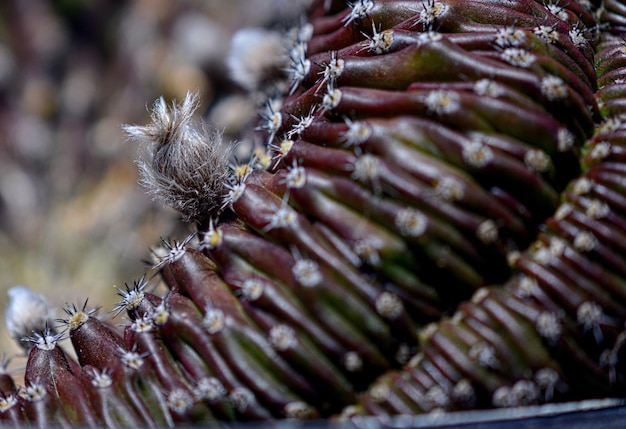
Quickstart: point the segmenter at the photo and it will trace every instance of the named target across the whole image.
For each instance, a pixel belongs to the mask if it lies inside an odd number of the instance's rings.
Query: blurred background
[[[60,311],[68,302],[80,305],[88,298],[91,305],[101,305],[108,312],[117,298],[114,285],[121,287],[146,273],[150,247],[158,245],[160,237],[182,239],[189,230],[173,211],[152,202],[138,185],[134,161],[138,147],[125,139],[120,124],[145,124],[148,120],[147,109],[158,96],[182,100],[188,90],[201,92],[203,117],[224,129],[227,137],[235,139],[248,120],[255,116],[253,104],[229,78],[226,63],[231,37],[241,27],[277,28],[299,23],[300,1],[289,0],[1,0],[0,5],[0,301],[3,311],[7,304],[6,289],[21,283],[46,296]],[[0,330],[0,350],[10,357],[19,351],[6,334],[3,314]]]

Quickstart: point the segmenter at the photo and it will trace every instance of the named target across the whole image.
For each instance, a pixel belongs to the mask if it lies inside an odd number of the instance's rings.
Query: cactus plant
[[[167,241],[155,252],[156,266],[169,290],[162,297],[147,291],[145,277],[127,285],[113,313],[125,313],[130,321],[122,328],[100,319],[86,306],[68,305],[60,330],[43,327],[31,334],[14,319],[12,332],[26,334],[31,343],[23,389],[18,389],[8,373],[1,376],[0,420],[13,424],[99,426],[172,426],[178,423],[368,415],[380,417],[448,410],[513,406],[623,394],[626,307],[624,163],[622,136],[624,48],[621,39],[625,12],[619,2],[461,1],[361,0],[348,4],[338,1],[313,1],[307,24],[286,34],[287,57],[264,62],[265,76],[276,76],[285,62],[289,79],[262,83],[268,100],[261,108],[251,156],[242,163],[233,159],[234,146],[191,118],[199,102],[192,92],[180,103],[155,102],[150,125],[125,127],[130,137],[145,148],[138,162],[140,179],[151,195],[178,210],[197,230],[182,241]],[[68,335],[77,357],[66,354],[57,342]]]

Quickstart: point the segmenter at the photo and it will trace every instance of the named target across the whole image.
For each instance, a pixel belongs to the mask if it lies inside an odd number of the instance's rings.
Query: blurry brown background
[[[189,227],[180,224],[175,213],[150,201],[139,187],[133,162],[137,148],[125,139],[120,125],[126,123],[142,124],[148,121],[147,107],[160,95],[181,100],[188,90],[200,90],[205,117],[225,128],[226,133],[236,137],[238,128],[254,115],[251,104],[229,79],[225,64],[231,37],[238,28],[253,26],[276,27],[295,20],[297,0],[46,0],[1,0],[0,5],[0,303],[3,311],[0,326],[0,349],[10,356],[18,350],[7,338],[4,322],[7,289],[20,283],[46,295],[59,310],[67,303],[82,304],[86,298],[108,311],[117,299],[113,285],[121,286],[144,274],[150,247],[159,244],[159,237],[183,238]]]

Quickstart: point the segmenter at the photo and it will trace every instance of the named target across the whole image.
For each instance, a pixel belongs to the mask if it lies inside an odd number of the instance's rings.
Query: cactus
[[[126,126],[127,133],[145,149],[138,160],[140,179],[151,195],[179,211],[197,230],[182,241],[166,241],[154,251],[158,270],[169,290],[162,297],[148,291],[145,277],[119,290],[121,301],[112,311],[130,319],[122,328],[100,318],[87,306],[68,305],[60,327],[41,326],[37,332],[23,325],[24,311],[12,310],[11,333],[28,339],[24,388],[19,389],[5,370],[1,377],[0,419],[10,424],[81,426],[173,426],[179,423],[287,418],[302,419],[371,415],[383,419],[393,415],[524,405],[622,394],[626,381],[622,362],[626,315],[626,212],[622,128],[625,51],[621,39],[626,11],[618,2],[475,1],[438,1],[360,0],[346,5],[341,1],[314,1],[308,11],[309,23],[287,33],[288,55],[264,62],[266,81],[244,85],[266,91],[251,156],[242,163],[233,159],[234,147],[218,133],[191,120],[199,99],[191,93],[179,104],[156,100],[149,126]],[[77,356],[68,355],[57,342],[68,336]],[[45,302],[19,293],[16,302]],[[289,80],[268,79],[279,75],[284,62]]]

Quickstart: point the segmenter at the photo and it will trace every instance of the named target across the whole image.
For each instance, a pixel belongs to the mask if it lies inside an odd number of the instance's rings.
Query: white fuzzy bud
[[[279,75],[279,71],[287,66],[283,37],[280,33],[260,28],[245,28],[236,32],[232,40],[227,62],[231,79],[250,92],[261,89],[266,83]]]
[[[24,341],[25,338],[30,336],[37,332],[41,332],[45,331],[47,326],[52,326],[54,318],[54,311],[44,296],[34,292],[26,286],[16,286],[8,290],[9,303],[7,307],[5,316],[7,329],[11,337],[26,351],[30,350],[33,344],[28,341]]]

